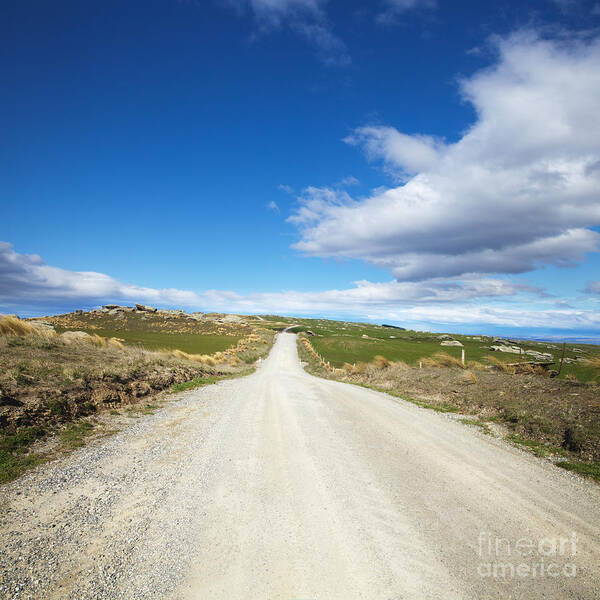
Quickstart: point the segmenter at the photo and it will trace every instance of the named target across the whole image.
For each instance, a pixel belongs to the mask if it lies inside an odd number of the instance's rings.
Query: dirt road
[[[300,368],[293,334],[283,333],[255,375],[182,394],[180,399],[115,435],[44,467],[1,489],[2,515],[0,526],[0,596],[10,598],[155,598],[225,600],[330,600],[424,598],[594,598],[600,597],[600,487],[519,451],[450,418],[366,389],[310,377]]]

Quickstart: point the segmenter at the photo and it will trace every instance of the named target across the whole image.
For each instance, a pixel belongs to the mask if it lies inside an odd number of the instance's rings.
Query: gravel
[[[597,598],[600,548],[600,488],[447,417],[370,390],[310,377],[299,366],[293,334],[281,334],[270,356],[254,375],[183,393],[154,414],[142,417],[124,430],[38,468],[0,489],[0,597],[15,599],[39,598],[90,599],[209,598],[213,600],[279,599],[520,598]],[[577,578],[484,579],[478,572],[477,542],[481,532],[515,541],[525,535],[535,540],[578,533]]]

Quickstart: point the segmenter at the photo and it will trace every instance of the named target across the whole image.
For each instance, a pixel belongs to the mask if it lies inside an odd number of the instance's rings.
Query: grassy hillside
[[[464,366],[460,361],[461,347],[441,346],[438,336],[397,331],[392,333],[396,338],[381,338],[382,329],[375,326],[359,326],[360,337],[349,335],[347,325],[340,326],[337,333],[320,325],[309,330],[316,335],[300,334],[299,352],[308,369],[316,375],[373,388],[397,396],[425,408],[462,415],[465,423],[477,426],[486,433],[500,436],[543,457],[547,457],[563,467],[600,480],[600,363],[596,347],[585,347],[577,353],[578,345],[569,345],[566,356],[586,356],[586,362],[579,361],[564,365],[562,377],[550,377],[550,371],[540,368],[512,368],[505,363],[519,361],[520,355],[491,352],[487,346],[492,341],[473,340],[466,336],[452,336],[464,343],[468,360]],[[524,349],[533,348],[539,351],[551,351],[559,361],[562,349],[550,344],[519,344]]]
[[[345,363],[371,362],[376,356],[383,356],[392,361],[402,361],[413,366],[418,365],[419,361],[442,351],[460,359],[461,355],[461,347],[441,346],[441,334],[397,329],[371,324],[315,319],[296,319],[272,316],[265,316],[268,326],[278,329],[295,324],[299,325],[294,331],[312,331],[311,343],[320,354],[335,367],[340,367]],[[575,378],[580,381],[600,381],[600,370],[588,361],[600,358],[600,347],[586,344],[567,344],[564,364],[559,378]],[[469,336],[451,334],[451,338],[462,343],[465,350],[466,360],[484,363],[497,360],[507,363],[514,363],[523,360],[532,360],[530,356],[491,351],[490,346],[494,344],[493,338],[486,336]],[[557,369],[562,353],[562,344],[530,341],[519,341],[515,343],[525,351],[529,350],[552,354],[555,364],[552,368]]]
[[[243,321],[219,323],[218,315],[201,322],[183,315],[136,313],[75,313],[29,321],[8,317],[0,318],[0,482],[12,479],[28,468],[46,460],[52,454],[39,445],[69,449],[82,445],[84,437],[97,433],[110,415],[145,413],[157,407],[157,394],[164,390],[181,391],[250,372],[251,364],[268,353],[274,337],[272,330],[255,328]]]
[[[66,331],[82,331],[108,338],[115,338],[127,345],[138,346],[151,350],[179,350],[193,354],[211,354],[224,351],[236,345],[239,340],[252,333],[252,326],[245,321],[233,323],[218,323],[219,314],[198,322],[184,314],[174,315],[143,312],[123,312],[115,314],[89,312],[78,314],[73,313],[45,318],[43,320],[52,324],[58,333]]]

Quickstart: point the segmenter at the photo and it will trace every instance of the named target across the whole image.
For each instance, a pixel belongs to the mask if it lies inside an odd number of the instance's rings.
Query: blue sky
[[[395,322],[433,330],[551,332],[596,336],[600,330],[599,196],[600,4],[575,0],[491,3],[420,0],[342,1],[330,0],[249,0],[39,1],[8,2],[8,16],[0,25],[2,96],[0,311],[39,314],[116,302],[143,301],[188,309],[316,315]]]

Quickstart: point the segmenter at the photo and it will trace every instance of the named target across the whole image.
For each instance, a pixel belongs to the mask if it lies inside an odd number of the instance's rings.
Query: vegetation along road
[[[30,472],[1,488],[0,596],[10,598],[74,598],[273,599],[528,598],[595,598],[600,588],[600,486],[461,424],[446,414],[436,413],[372,390],[307,375],[299,364],[295,334],[281,333],[270,355],[253,375],[186,392],[156,413],[142,417],[131,427]]]

